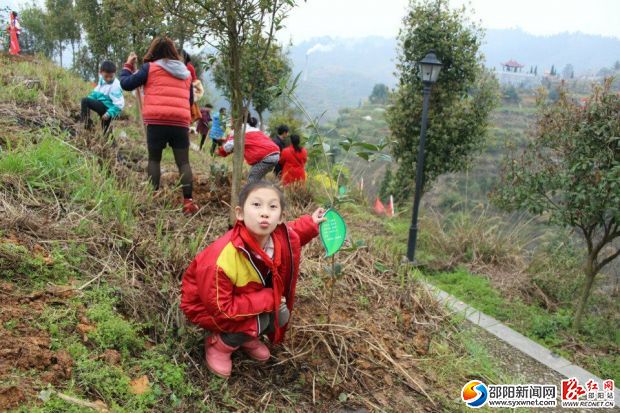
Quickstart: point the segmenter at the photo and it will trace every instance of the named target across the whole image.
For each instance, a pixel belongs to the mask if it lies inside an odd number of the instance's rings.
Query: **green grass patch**
[[[37,195],[47,197],[51,203],[61,197],[67,200],[74,207],[90,213],[97,212],[105,221],[115,225],[117,230],[128,233],[134,225],[134,213],[137,207],[133,192],[118,182],[109,172],[106,166],[102,166],[95,160],[87,157],[62,141],[66,136],[57,137],[58,131],[44,128],[38,134],[38,143],[24,142],[5,156],[0,157],[0,182],[20,179],[32,192],[36,191]]]
[[[67,109],[78,106],[80,98],[88,95],[93,87],[74,74],[62,68],[45,58],[39,58],[34,62],[27,61],[19,62],[7,62],[0,56],[0,68],[7,68],[8,72],[0,69],[0,101],[10,101],[20,104],[50,103],[57,107]]]
[[[72,244],[65,248],[59,243],[51,243],[47,245],[51,247],[49,252],[43,250],[31,251],[26,246],[10,242],[0,242],[0,277],[13,282],[28,290],[35,288],[42,288],[49,282],[60,284],[66,283],[70,280],[79,276],[78,266],[82,256],[79,252],[85,247]]]
[[[469,273],[467,270],[462,269],[452,272],[441,273],[424,277],[431,283],[487,314],[501,321],[530,338],[572,360],[578,362],[583,362],[584,367],[605,378],[620,379],[620,357],[612,353],[603,357],[594,355],[587,352],[585,356],[578,356],[569,346],[576,342],[582,346],[596,350],[620,345],[620,333],[610,325],[608,320],[592,316],[587,317],[580,332],[574,332],[571,327],[573,313],[571,308],[561,307],[555,312],[551,312],[539,306],[528,304],[516,297],[508,299],[492,286],[487,278]]]

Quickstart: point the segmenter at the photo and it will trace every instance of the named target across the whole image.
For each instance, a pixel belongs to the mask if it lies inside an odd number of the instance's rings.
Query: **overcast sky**
[[[459,6],[469,2],[475,12],[473,18],[482,22],[484,28],[521,28],[527,32],[538,35],[549,35],[567,31],[612,36],[620,39],[620,0],[450,0],[452,6]],[[347,37],[360,37],[375,35],[387,37],[397,35],[409,0],[306,0],[297,0],[299,6],[292,11],[286,23],[287,27],[279,37],[284,41],[291,39],[296,43],[318,36]],[[0,0],[0,6],[18,7],[31,2],[22,0]],[[43,4],[44,0],[35,0],[38,4]]]
[[[549,35],[567,31],[610,36],[620,38],[620,0],[450,0],[450,4],[455,7],[470,3],[474,11],[473,20],[480,20],[484,28],[521,28],[527,32],[538,35]],[[305,2],[298,0],[299,6],[292,11],[286,22],[287,28],[281,36],[281,40],[291,39],[296,43],[318,36],[361,37],[370,35],[389,36],[396,36],[407,7],[409,0],[309,0]]]

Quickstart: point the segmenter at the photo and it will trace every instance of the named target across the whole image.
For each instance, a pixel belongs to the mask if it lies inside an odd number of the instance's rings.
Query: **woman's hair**
[[[247,183],[242,189],[239,194],[239,199],[238,204],[242,209],[250,194],[256,190],[265,188],[274,190],[277,194],[279,198],[281,210],[284,211],[285,209],[285,200],[284,195],[282,191],[275,183],[268,181],[264,180],[260,180],[255,182]]]
[[[161,59],[182,60],[173,42],[170,38],[163,36],[159,36],[154,38],[150,45],[148,50],[143,59],[144,62],[153,62]]]
[[[300,142],[301,140],[299,135],[295,134],[294,134],[290,136],[291,142],[291,143],[294,148],[294,149],[296,152],[300,152],[302,148],[301,149]]]

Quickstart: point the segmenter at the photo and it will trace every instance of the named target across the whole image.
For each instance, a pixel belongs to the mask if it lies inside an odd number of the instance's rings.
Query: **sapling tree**
[[[272,88],[276,95],[288,99],[300,112],[308,123],[308,137],[305,145],[309,150],[309,159],[316,171],[338,171],[334,176],[328,175],[328,182],[321,180],[319,182],[328,200],[326,205],[327,209],[333,209],[339,205],[354,201],[346,191],[344,193],[340,191],[340,184],[343,177],[343,168],[334,168],[335,160],[333,155],[334,149],[328,144],[320,126],[323,114],[315,117],[311,116],[295,92],[299,78],[299,73],[294,79],[283,78],[277,86]],[[328,276],[326,285],[329,290],[328,297],[327,324],[331,323],[331,313],[334,296],[334,288],[337,281],[343,274],[343,265],[337,259],[337,252],[342,251],[353,252],[366,246],[363,240],[351,240],[346,248],[340,249],[342,243],[335,242],[340,245],[335,247],[324,239],[323,234],[321,235],[331,264],[324,269]],[[339,142],[338,145],[344,158],[339,161],[340,166],[344,165],[351,156],[356,156],[369,162],[373,162],[380,159],[390,161],[391,156],[383,151],[387,148],[387,143],[383,142],[376,144],[366,143],[352,136]],[[343,232],[344,221],[340,222],[341,218],[337,213],[333,223]],[[332,221],[328,217],[328,222]]]

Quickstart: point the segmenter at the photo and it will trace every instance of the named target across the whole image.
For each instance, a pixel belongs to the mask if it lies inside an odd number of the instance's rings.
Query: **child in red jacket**
[[[245,185],[239,196],[239,205],[235,208],[237,219],[236,226],[196,256],[183,276],[182,287],[181,308],[191,322],[199,325],[212,333],[205,340],[206,365],[216,375],[226,378],[230,376],[232,368],[231,353],[240,348],[257,361],[266,361],[270,356],[269,348],[258,338],[263,334],[267,334],[274,345],[282,341],[293,306],[302,247],[318,235],[318,224],[323,221],[324,210],[320,207],[311,216],[307,215],[288,223],[283,223],[285,203],[282,192],[273,184],[262,180]]]
[[[244,159],[251,167],[248,177],[248,183],[250,183],[262,180],[266,174],[273,170],[278,164],[280,156],[280,148],[267,136],[260,129],[256,128],[257,124],[256,119],[248,115],[248,120],[245,131],[245,136]],[[231,154],[234,150],[234,133],[232,133],[218,151],[219,155],[225,157]]]
[[[291,145],[283,149],[280,156],[279,163],[282,167],[282,184],[286,186],[298,182],[304,183],[306,179],[305,167],[308,157],[306,148],[302,147],[300,143],[300,136],[295,134],[291,136]]]

